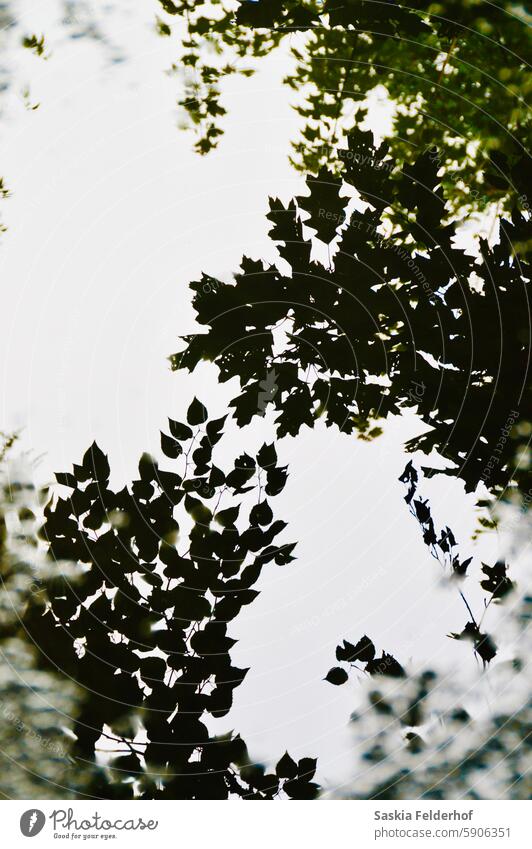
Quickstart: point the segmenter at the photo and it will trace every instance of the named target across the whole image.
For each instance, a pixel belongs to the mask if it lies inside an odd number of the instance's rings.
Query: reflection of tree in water
[[[296,108],[302,120],[302,131],[293,146],[292,163],[305,172],[317,173],[324,164],[334,169],[337,164],[334,151],[347,129],[355,127],[367,113],[366,97],[381,88],[393,106],[395,117],[389,139],[394,157],[401,162],[411,162],[426,148],[436,145],[444,169],[444,194],[456,207],[483,208],[492,201],[515,193],[515,181],[522,169],[529,169],[527,146],[530,130],[530,116],[526,104],[531,78],[526,60],[530,47],[529,24],[530,12],[524,5],[452,2],[408,4],[326,0],[274,2],[265,0],[231,3],[221,0],[211,3],[160,1],[168,14],[165,35],[174,22],[180,46],[177,67],[187,67],[191,82],[180,102],[198,133],[197,149],[204,153],[217,144],[221,132],[220,121],[226,110],[220,102],[220,87],[227,74],[249,73],[261,65],[252,61],[271,52],[285,37],[289,41],[296,69],[284,80],[296,93]]]
[[[184,51],[175,70],[186,73],[183,105],[199,132],[198,151],[207,152],[221,136],[220,79],[243,70],[239,62],[267,54],[295,29],[298,71],[288,84],[305,87],[304,128],[293,153],[298,166],[309,172],[307,192],[287,205],[272,199],[269,217],[280,258],[276,267],[244,258],[232,285],[206,278],[192,284],[199,323],[206,329],[173,358],[174,367],[192,369],[203,359],[216,362],[222,382],[237,376],[242,390],[230,404],[241,427],[274,408],[278,436],[295,435],[318,419],[365,440],[379,437],[387,417],[413,408],[426,428],[408,448],[440,453],[471,492],[482,482],[493,497],[517,495],[526,511],[531,486],[528,456],[530,394],[528,368],[530,333],[528,300],[530,237],[526,198],[527,170],[521,149],[529,121],[519,99],[529,83],[521,61],[526,32],[520,19],[498,8],[447,4],[430,18],[425,3],[408,10],[392,3],[247,2],[234,5],[195,3],[163,0],[159,31],[168,36],[176,17]],[[94,443],[74,470],[57,476],[68,495],[53,495],[47,505],[41,543],[48,547],[49,561],[27,555],[35,517],[19,502],[11,537],[2,537],[4,713],[1,717],[3,757],[17,759],[27,771],[8,776],[1,789],[5,796],[188,798],[315,798],[315,759],[282,756],[272,771],[252,762],[240,735],[213,736],[213,720],[227,715],[246,672],[231,665],[229,625],[254,598],[262,568],[291,563],[293,545],[276,542],[286,523],[274,519],[269,500],[282,491],[288,477],[273,446],[265,445],[255,458],[243,453],[227,471],[214,464],[213,449],[222,436],[225,420],[209,421],[204,406],[194,400],[185,423],[170,421],[160,447],[173,464],[170,472],[144,454],[137,481],[117,492],[110,489],[108,460]],[[363,677],[368,687],[368,708],[353,717],[363,766],[351,794],[358,798],[527,797],[525,741],[530,729],[530,689],[518,674],[494,716],[473,719],[458,690],[432,669],[416,674],[394,646],[358,633],[342,640],[324,687]],[[417,491],[418,478],[410,463],[403,476],[411,511],[433,556],[442,561],[471,615],[461,632],[449,636],[469,642],[482,667],[515,674],[526,662],[526,600],[513,618],[517,636],[502,642],[512,663],[498,665],[499,635],[485,629],[485,614],[521,595],[502,560],[476,570],[487,599],[479,615],[461,588],[471,560],[462,556],[450,527],[436,530],[427,501]],[[507,206],[490,243],[479,240],[476,255],[457,248],[458,225],[448,219],[461,204],[477,209],[503,197]],[[358,128],[365,96],[381,83],[398,109],[393,134],[381,147]],[[111,44],[91,6],[66,2],[62,22],[70,36]],[[330,253],[326,264],[311,258],[318,243]],[[25,557],[11,555],[18,533],[25,545]],[[27,47],[40,55],[43,42],[27,34]],[[484,45],[496,29],[500,43],[487,53]],[[476,789],[479,773],[488,771],[493,781]],[[69,746],[64,728],[76,735]]]

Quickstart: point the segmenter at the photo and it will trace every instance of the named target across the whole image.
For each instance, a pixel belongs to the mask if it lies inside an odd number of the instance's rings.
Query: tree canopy
[[[270,199],[271,238],[275,241],[281,262],[272,266],[245,257],[231,284],[205,277],[191,285],[198,322],[208,330],[185,338],[186,347],[172,357],[173,367],[193,369],[203,359],[217,364],[221,382],[238,376],[242,392],[230,402],[238,425],[247,425],[258,413],[257,401],[265,375],[274,375],[276,390],[266,402],[276,410],[277,436],[296,435],[305,424],[310,428],[319,416],[344,432],[370,437],[380,434],[378,421],[411,407],[430,429],[410,442],[410,449],[436,450],[452,463],[470,491],[483,481],[490,490],[500,493],[515,480],[523,491],[530,487],[526,427],[520,434],[512,425],[526,419],[531,401],[529,371],[530,343],[530,222],[516,209],[511,218],[500,218],[500,239],[493,247],[481,239],[477,256],[456,246],[457,226],[447,223],[438,165],[427,151],[411,166],[398,166],[385,142],[376,147],[371,132],[351,132],[348,148],[342,151],[342,180],[325,169],[307,181],[309,193],[285,205],[276,199]],[[332,247],[329,265],[313,259],[311,231]],[[341,193],[342,184],[354,188],[364,205],[355,209]]]
[[[356,128],[367,114],[369,94],[382,90],[393,108],[393,126],[387,135],[395,160],[410,165],[428,148],[435,148],[443,171],[442,190],[452,209],[483,209],[494,200],[528,209],[530,204],[520,184],[525,171],[530,181],[530,115],[527,105],[532,80],[527,59],[530,49],[530,6],[511,2],[387,2],[299,0],[258,0],[201,2],[160,0],[166,14],[161,33],[170,37],[175,20],[178,53],[173,70],[185,73],[185,95],[178,101],[198,135],[196,149],[204,154],[216,146],[223,131],[223,79],[238,72],[249,76],[260,64],[259,60],[289,38],[294,68],[284,79],[294,94],[294,105],[301,119],[300,133],[293,143],[291,162],[305,173],[317,174],[323,165],[336,173],[339,164],[336,150],[349,130]]]

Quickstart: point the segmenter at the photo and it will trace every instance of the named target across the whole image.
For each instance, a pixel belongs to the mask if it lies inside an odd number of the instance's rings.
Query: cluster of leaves
[[[303,124],[299,138],[294,142],[292,163],[302,170],[316,174],[323,165],[334,166],[335,149],[346,128],[351,129],[366,115],[368,95],[381,86],[396,108],[390,140],[396,159],[409,164],[426,146],[437,144],[441,164],[447,168],[443,191],[454,207],[482,208],[494,200],[509,197],[527,202],[516,189],[514,178],[529,162],[526,152],[531,120],[527,107],[532,78],[526,59],[530,46],[527,12],[513,3],[414,2],[406,6],[394,0],[384,3],[355,0],[339,4],[336,0],[244,0],[235,7],[220,0],[214,3],[160,2],[171,16],[186,16],[187,30],[181,41],[179,64],[196,69],[196,79],[180,103],[200,131],[198,149],[206,153],[222,132],[217,122],[226,110],[220,106],[220,82],[226,74],[233,73],[242,57],[247,58],[246,73],[253,71],[248,59],[259,59],[277,47],[282,37],[298,32],[305,35],[290,47],[297,67],[284,82],[298,94],[296,107]],[[206,64],[203,55],[206,51],[224,58],[218,65]]]
[[[208,3],[198,3],[193,0],[159,0],[166,14],[164,19],[157,19],[157,29],[161,35],[167,37],[172,35],[174,17],[178,19],[177,29],[179,33],[179,53],[170,71],[179,76],[185,92],[178,100],[178,106],[185,119],[185,126],[197,131],[196,152],[206,154],[217,147],[220,137],[223,133],[219,123],[228,110],[221,104],[221,85],[224,80],[233,75],[249,76],[254,72],[249,62],[249,57],[259,58],[266,55],[279,44],[281,36],[275,33],[257,33],[247,25],[241,25],[235,21],[234,4],[225,0],[214,0]]]
[[[380,657],[376,657],[376,649],[371,639],[364,635],[355,645],[346,640],[343,641],[343,645],[338,645],[336,649],[336,659],[340,662],[344,662],[346,666],[339,666],[331,668],[324,679],[330,683],[337,686],[345,683],[349,677],[348,673],[349,669],[362,670],[368,674],[374,676],[383,675],[396,678],[405,677],[405,671],[399,662],[390,654],[383,651]]]
[[[448,526],[436,533],[429,503],[420,497],[415,498],[418,484],[418,472],[409,460],[399,480],[409,487],[405,500],[409,507],[410,512],[421,528],[424,542],[431,554],[454,578],[463,579],[473,558],[460,559],[457,541],[452,531]],[[503,561],[499,561],[493,566],[482,563],[484,579],[479,582],[481,586],[490,597],[484,601],[484,609],[481,617],[477,620],[462,590],[458,590],[471,618],[460,634],[454,633],[449,635],[454,639],[471,641],[476,655],[487,665],[497,654],[497,648],[491,636],[481,630],[482,622],[489,606],[494,602],[500,601],[515,589],[514,584],[508,576],[508,565]]]
[[[294,545],[274,543],[286,524],[274,519],[267,498],[283,490],[287,468],[279,466],[274,446],[264,445],[255,458],[244,453],[226,474],[212,462],[213,448],[221,438],[225,419],[209,420],[205,406],[195,399],[188,409],[187,422],[169,421],[169,433],[161,434],[162,452],[185,466],[180,472],[161,469],[155,459],[144,454],[139,463],[139,479],[117,493],[110,488],[108,459],[95,443],[71,472],[57,474],[58,483],[72,490],[67,497],[54,497],[46,507],[42,535],[54,560],[75,562],[75,578],[57,574],[43,583],[47,601],[40,600],[31,605],[23,619],[24,630],[35,646],[42,666],[77,684],[83,694],[73,728],[76,740],[72,753],[79,767],[91,766],[92,782],[86,792],[101,798],[273,798],[280,794],[293,798],[314,798],[318,788],[312,781],[316,762],[305,758],[297,764],[286,754],[278,763],[276,774],[267,774],[263,765],[251,763],[244,741],[236,734],[213,737],[206,723],[229,714],[234,692],[248,671],[233,666],[229,652],[235,641],[227,633],[228,624],[259,595],[254,588],[266,563],[289,564]],[[107,766],[97,766],[96,754],[103,741],[115,753]],[[234,499],[258,489],[259,498],[244,519],[244,501]],[[176,506],[184,508],[176,519]]]
[[[421,527],[424,542],[435,558],[445,566],[449,566],[451,571],[454,575],[462,577],[466,575],[468,566],[472,562],[472,557],[460,560],[456,539],[451,529],[447,526],[437,534],[428,501],[424,501],[421,497],[415,498],[419,477],[418,472],[410,460],[398,480],[409,487],[404,499],[410,511]]]
[[[494,200],[516,201],[521,194],[512,179],[519,169],[530,167],[527,151],[531,120],[526,105],[532,79],[526,59],[531,45],[527,20],[515,14],[515,4],[461,3],[452,1],[443,3],[385,3],[323,4],[330,9],[328,25],[315,28],[304,50],[296,50],[297,67],[287,82],[296,92],[304,85],[310,93],[298,110],[307,127],[316,127],[315,133],[305,132],[294,145],[294,164],[304,170],[316,171],[322,164],[334,162],[328,149],[341,138],[341,127],[350,129],[367,115],[367,95],[381,85],[396,108],[389,140],[396,159],[411,164],[419,152],[435,144],[441,165],[445,167],[444,196],[454,208],[481,209]]]
[[[356,189],[365,206],[349,213],[348,200],[340,196],[342,181],[325,171],[308,182],[310,195],[287,204],[270,199],[271,234],[283,262],[273,266],[244,257],[232,284],[205,277],[191,284],[198,321],[208,332],[184,338],[186,349],[172,356],[173,367],[193,369],[202,359],[216,362],[222,383],[238,376],[243,391],[231,402],[238,425],[248,424],[257,413],[261,379],[274,372],[277,390],[267,404],[277,410],[277,435],[296,435],[304,424],[311,427],[319,416],[344,432],[366,434],[377,420],[411,407],[431,430],[410,442],[409,449],[436,450],[453,463],[470,491],[482,479],[491,491],[501,492],[514,479],[525,492],[532,484],[526,450],[527,435],[519,426],[532,401],[529,367],[530,222],[518,211],[500,222],[500,241],[492,247],[481,239],[478,257],[457,247],[455,226],[446,223],[439,165],[427,152],[410,167],[398,168],[385,143],[376,148],[371,132],[355,131],[344,154],[343,184]],[[317,231],[317,237],[328,244],[337,232],[334,255],[328,267],[311,258],[313,241],[305,236],[305,224]]]

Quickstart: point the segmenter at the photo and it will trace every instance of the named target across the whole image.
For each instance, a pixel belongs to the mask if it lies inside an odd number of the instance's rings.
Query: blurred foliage
[[[531,641],[532,598],[528,596],[515,598],[516,586],[507,576],[507,563],[499,561],[493,567],[482,562],[481,585],[488,596],[476,617],[464,594],[463,585],[474,558],[462,559],[455,536],[448,526],[436,533],[429,503],[421,498],[418,488],[419,473],[409,461],[400,479],[408,488],[405,500],[422,531],[425,545],[444,570],[445,580],[454,585],[468,612],[468,621],[461,633],[447,636],[469,642],[482,665],[480,676],[465,675],[458,665],[452,670],[409,672],[391,655],[385,652],[378,659],[373,641],[364,635],[355,645],[347,640],[336,648],[336,659],[341,665],[330,670],[325,680],[337,686],[356,679],[364,696],[351,718],[354,739],[356,774],[343,798],[390,800],[417,799],[529,799],[532,791],[530,764],[532,740],[532,690],[527,670]],[[497,624],[504,659],[495,659],[499,651],[492,637],[481,629],[490,606],[507,602],[511,598]]]
[[[1,682],[0,705],[0,794],[1,798],[70,798],[71,764],[65,732],[80,696],[74,683],[50,671],[39,668],[38,652],[21,624],[27,612],[44,594],[43,578],[47,568],[37,547],[36,524],[45,494],[36,492],[28,477],[28,469],[22,461],[12,461],[14,437],[4,437],[1,454],[0,483],[0,678]],[[78,784],[83,780],[80,774],[76,779]]]
[[[30,113],[39,109],[40,103],[34,100],[28,78],[38,75],[39,70],[28,73],[28,65],[20,62],[22,53],[30,53],[40,60],[48,60],[52,54],[48,36],[25,30],[24,16],[13,2],[0,2],[0,47],[2,58],[0,62],[0,117],[9,121],[11,111],[15,114],[22,108]],[[113,63],[122,62],[127,54],[123,51],[128,45],[124,43],[118,49],[108,34],[112,28],[113,19],[118,13],[122,14],[121,4],[112,0],[99,5],[83,0],[54,0],[45,13],[52,35],[50,40],[54,47],[68,39],[78,42],[84,39],[98,43],[108,60]],[[0,201],[8,198],[10,194],[3,177],[0,177]],[[0,222],[0,233],[7,231],[7,226]]]
[[[435,721],[443,726],[443,735],[453,737],[455,720],[465,721],[470,719],[464,710],[455,710],[449,716],[440,702],[437,714],[426,703],[437,676],[432,671],[416,676],[408,675],[403,665],[392,654],[383,651],[379,658],[374,643],[366,634],[353,643],[346,639],[336,647],[336,660],[341,665],[331,668],[325,677],[326,681],[338,687],[356,678],[363,681],[365,676],[377,680],[369,686],[370,718],[363,713],[353,718],[361,724],[359,743],[369,740],[372,745],[363,752],[362,759],[369,762],[368,772],[373,773],[380,761],[387,761],[390,752],[396,756],[378,770],[384,778],[382,791],[366,790],[370,798],[414,798],[407,795],[402,797],[401,777],[408,773],[410,755],[417,755],[425,749],[421,728],[432,723],[430,736],[432,748],[428,755],[427,773],[443,776],[439,769],[438,747],[443,736],[434,734]],[[474,574],[473,557],[462,558],[455,535],[449,525],[436,532],[429,501],[423,499],[418,489],[419,474],[410,460],[399,480],[407,486],[406,502],[412,515],[419,524],[425,545],[442,570],[443,584],[454,590],[467,612],[467,622],[460,633],[448,633],[448,637],[471,645],[475,658],[485,673],[492,663],[497,677],[501,664],[494,662],[500,652],[492,633],[487,633],[484,621],[491,606],[499,606],[510,598],[514,600],[516,585],[508,576],[508,563],[500,559],[492,566],[482,562],[479,580],[486,595],[476,616],[465,594],[465,578]],[[523,694],[522,683],[511,694],[517,697],[516,707],[522,712],[519,722],[523,729],[529,724],[532,695],[530,687]],[[515,649],[515,634],[508,639],[508,628],[499,616],[498,630],[502,631],[503,655]],[[467,749],[478,734],[477,729],[468,729],[464,734],[465,761],[467,765],[473,757]],[[516,616],[515,610],[506,608],[506,618],[521,629],[527,618],[522,611]],[[465,791],[473,793],[475,788],[466,767],[460,777]],[[382,685],[390,698],[384,698],[378,684],[383,677],[395,680],[396,686]],[[408,729],[397,736],[397,721]],[[500,772],[496,778],[503,786],[508,779]],[[532,600],[527,600],[523,609],[532,613]],[[407,762],[400,769],[396,763],[406,757]],[[444,798],[440,788],[432,798]],[[488,742],[487,752],[499,749]],[[459,676],[454,676],[451,686],[456,687]],[[450,775],[459,770],[459,765],[451,767]],[[450,688],[448,683],[443,679],[439,686]],[[521,669],[521,661],[514,661],[515,667]],[[373,785],[376,779],[372,774],[369,780]],[[426,794],[423,788],[415,797]],[[531,734],[528,726],[524,739]],[[449,697],[446,693],[443,702],[448,703]],[[423,775],[422,784],[428,780]],[[361,783],[367,785],[367,777]]]
[[[37,56],[46,58],[45,53],[46,48],[44,35],[38,36],[34,34],[26,36],[22,39],[22,43],[23,47],[31,51]]]
[[[443,194],[453,212],[484,208],[494,201],[528,210],[531,202],[515,185],[515,176],[525,168],[530,183],[530,161],[527,153],[531,127],[528,105],[532,82],[529,64],[531,11],[528,3],[443,0],[439,2],[379,3],[362,0],[319,0],[276,2],[261,0],[199,2],[160,0],[167,15],[166,36],[174,20],[180,52],[173,69],[185,75],[185,96],[178,102],[199,135],[195,148],[204,154],[216,146],[221,134],[220,120],[227,112],[220,102],[224,77],[236,73],[248,75],[259,66],[255,60],[270,53],[286,37],[296,66],[284,81],[296,93],[295,107],[302,120],[299,137],[294,141],[291,162],[302,171],[317,174],[324,164],[336,173],[340,166],[336,150],[349,130],[359,125],[368,113],[368,96],[378,94],[393,105],[394,124],[388,137],[395,160],[410,164],[429,147],[436,147],[444,175]]]
[[[270,198],[271,238],[275,241],[280,259],[276,266],[244,258],[232,284],[206,277],[191,284],[198,323],[209,330],[184,338],[186,348],[172,356],[172,367],[193,369],[204,359],[217,364],[222,383],[238,377],[242,391],[230,403],[239,426],[247,425],[257,414],[257,398],[263,376],[274,374],[276,390],[265,406],[276,411],[277,436],[294,435],[320,418],[329,426],[370,439],[381,432],[378,421],[413,408],[428,430],[408,443],[408,450],[436,451],[455,466],[445,473],[461,476],[470,492],[482,481],[490,492],[500,494],[516,484],[523,494],[532,488],[528,419],[532,401],[529,373],[530,330],[529,309],[531,222],[518,211],[499,221],[499,241],[493,245],[481,238],[476,255],[457,246],[458,227],[447,223],[439,165],[428,151],[411,166],[398,166],[386,143],[376,147],[371,132],[351,132],[348,149],[342,151],[343,182],[323,168],[318,179],[308,179],[309,194],[285,204]],[[311,258],[316,240],[305,234],[310,227],[329,248],[329,264]],[[355,205],[340,193],[346,188],[362,202]]]
[[[494,669],[487,692],[481,679],[473,688],[470,681],[459,683],[459,675],[441,674],[428,670],[404,679],[373,679],[366,686],[366,701],[352,717],[356,762],[356,772],[348,798],[389,800],[412,799],[452,800],[505,799],[530,799],[532,792],[530,769],[532,738],[532,691],[527,670],[531,636],[532,598],[526,597],[511,615],[513,630],[512,658]],[[489,700],[488,711],[484,701]]]

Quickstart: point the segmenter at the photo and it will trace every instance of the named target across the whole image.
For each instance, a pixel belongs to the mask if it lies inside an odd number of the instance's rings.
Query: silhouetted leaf
[[[195,397],[187,412],[187,422],[193,426],[203,424],[207,420],[208,414],[207,410],[203,404]]]
[[[343,648],[338,646],[336,650],[336,656],[338,660],[352,662],[357,661],[368,662],[372,661],[375,655],[375,647],[373,643],[367,636],[363,636],[354,646],[350,643],[344,640]]]
[[[383,652],[380,658],[375,658],[367,663],[365,671],[372,675],[383,675],[391,677],[405,677],[406,673],[400,663],[391,655],[385,652]]]
[[[276,775],[281,778],[295,778],[298,773],[298,767],[296,763],[287,752],[286,752],[276,765]]]
[[[310,213],[310,218],[304,223],[316,230],[318,238],[327,243],[331,242],[339,226],[345,222],[346,218],[344,209],[347,203],[346,199],[340,197],[340,190],[342,186],[342,180],[334,176],[327,168],[323,166],[317,177],[307,176],[307,186],[310,191],[310,196],[300,196],[296,198],[299,207]]]
[[[258,525],[267,526],[273,521],[273,513],[267,501],[263,501],[253,507],[250,513],[249,519],[252,526]]]
[[[300,779],[288,781],[283,786],[284,791],[293,799],[300,800],[309,800],[317,798],[319,791],[319,785],[311,782],[304,781]]]
[[[216,520],[221,526],[225,528],[230,527],[234,527],[239,514],[240,506],[238,506],[221,511],[216,514]]]
[[[311,781],[315,774],[316,769],[317,765],[317,759],[313,758],[301,758],[298,763],[298,776],[306,781]]]
[[[183,423],[169,419],[168,418],[170,432],[172,436],[175,440],[185,441],[193,437],[193,432],[189,426]]]
[[[90,473],[94,480],[104,482],[108,480],[110,473],[110,468],[107,458],[94,441],[83,457],[83,469]]]
[[[345,670],[340,667],[332,667],[329,671],[325,677],[325,680],[332,684],[336,685],[340,685],[345,683],[348,679],[348,674]]]
[[[179,457],[183,450],[179,442],[171,437],[161,432],[161,447],[164,454],[168,457],[172,459],[176,459]]]
[[[69,473],[55,473],[56,481],[61,485],[66,486],[73,489],[77,488],[77,481],[74,475]]]
[[[264,469],[268,469],[275,466],[277,462],[277,454],[273,443],[269,444],[264,443],[257,455],[257,463]]]
[[[507,575],[507,567],[505,561],[498,561],[492,568],[483,562],[482,567],[482,572],[488,577],[480,583],[482,587],[486,592],[491,593],[494,599],[502,599],[514,589],[514,585]]]

